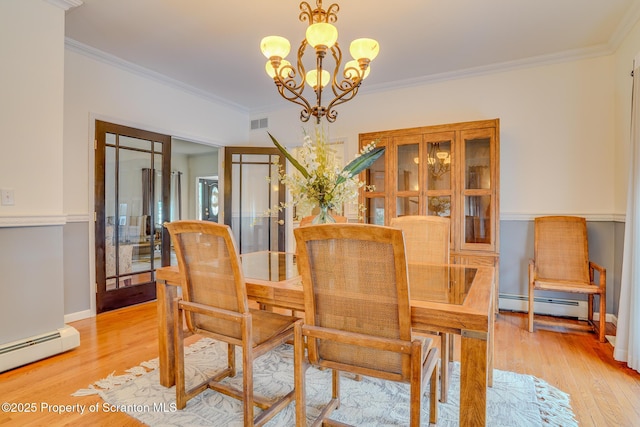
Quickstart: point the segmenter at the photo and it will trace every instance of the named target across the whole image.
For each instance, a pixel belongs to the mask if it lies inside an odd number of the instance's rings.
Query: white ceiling
[[[403,0],[392,2],[364,0],[337,0],[340,6],[336,26],[339,32],[339,42],[346,58],[350,41],[360,37],[374,38],[380,42],[380,54],[372,63],[370,76],[363,84],[361,92],[371,91],[509,67],[612,53],[640,16],[640,0]],[[83,0],[83,4],[66,12],[67,44],[80,50],[106,57],[118,63],[185,86],[189,89],[253,112],[288,103],[278,95],[264,70],[266,59],[260,52],[259,43],[265,35],[282,35],[292,42],[291,62],[304,35],[306,24],[298,20],[300,2],[296,0],[249,1],[195,0]],[[325,9],[333,2],[324,1]]]

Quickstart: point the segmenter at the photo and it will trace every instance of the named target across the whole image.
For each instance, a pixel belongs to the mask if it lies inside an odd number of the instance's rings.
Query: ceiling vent
[[[260,118],[262,119],[257,119],[251,120],[251,125],[250,129],[252,130],[263,129],[268,127],[268,118]]]

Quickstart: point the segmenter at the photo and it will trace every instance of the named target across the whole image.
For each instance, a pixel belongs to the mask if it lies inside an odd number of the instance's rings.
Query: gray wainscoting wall
[[[0,227],[0,344],[8,343],[32,336],[47,333],[64,326],[64,298],[65,292],[63,282],[63,225],[45,225]]]
[[[74,222],[68,222],[64,227],[64,311],[67,322],[90,316],[91,298],[95,298],[95,293],[92,294],[92,287],[90,281],[90,266],[94,264],[90,263],[89,231],[87,219]]]

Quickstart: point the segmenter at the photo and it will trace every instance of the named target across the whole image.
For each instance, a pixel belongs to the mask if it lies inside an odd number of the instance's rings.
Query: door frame
[[[224,223],[232,227],[232,159],[234,154],[256,154],[278,156],[278,162],[281,168],[285,168],[285,159],[281,152],[275,147],[271,148],[263,147],[225,147],[224,154],[223,179],[221,184],[219,181],[219,189],[222,184],[223,192],[223,213]],[[278,228],[278,251],[284,252],[287,244],[286,239],[286,220],[287,216],[285,210],[279,212],[278,217],[278,221],[282,224]],[[278,201],[271,204],[279,206],[285,202],[286,187],[279,181]],[[242,251],[242,242],[238,240],[237,244],[240,251]]]
[[[155,271],[148,283],[106,292],[106,270],[105,225],[106,219],[104,199],[105,195],[105,143],[104,136],[108,133],[115,133],[133,138],[150,140],[162,143],[162,223],[168,220],[170,212],[170,176],[171,164],[171,136],[107,122],[96,119],[94,123],[95,127],[94,148],[94,219],[95,281],[95,292],[96,314],[106,311],[151,300],[156,298]],[[168,231],[162,226],[160,231],[161,249],[161,266],[170,265],[170,239]]]

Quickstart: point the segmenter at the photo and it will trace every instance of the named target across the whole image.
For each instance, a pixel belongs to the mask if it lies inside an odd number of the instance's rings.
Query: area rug
[[[109,409],[122,411],[150,426],[242,426],[242,402],[208,389],[190,401],[184,410],[175,410],[175,388],[166,388],[159,384],[158,360],[154,359],[129,370],[123,375],[112,375],[76,392],[73,396],[100,395]],[[568,395],[536,377],[494,369],[494,384],[487,391],[487,426],[577,426]],[[346,375],[341,380],[341,407],[331,415],[335,420],[361,426],[386,426],[409,425],[409,385],[365,377],[359,382]],[[256,393],[269,397],[284,394],[293,388],[293,354],[291,346],[286,344],[255,361],[254,380]],[[226,345],[204,337],[186,349],[186,370],[187,386],[201,382],[208,374],[218,369],[226,360]],[[310,368],[307,372],[307,414],[310,419],[319,413],[319,408],[330,399],[331,372]],[[460,370],[458,364],[454,363],[451,372],[448,400],[446,404],[439,403],[438,426],[458,426]],[[273,426],[295,426],[294,403],[290,405],[266,425]],[[427,426],[429,413],[428,391],[423,398],[423,423]],[[242,378],[240,373],[227,381],[241,388]]]

